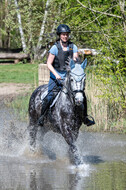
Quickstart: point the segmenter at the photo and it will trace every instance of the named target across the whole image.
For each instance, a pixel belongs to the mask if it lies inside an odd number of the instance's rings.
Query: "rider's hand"
[[[61,80],[60,74],[59,76],[58,74],[56,75],[55,76],[57,80]]]

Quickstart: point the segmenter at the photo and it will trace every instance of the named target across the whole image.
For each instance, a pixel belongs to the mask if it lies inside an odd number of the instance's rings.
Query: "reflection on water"
[[[41,136],[42,135],[38,134],[38,144],[40,145],[37,150],[36,154],[32,155],[29,151],[27,146],[28,142],[27,139],[26,130],[27,124],[18,121],[10,111],[3,107],[2,108],[2,112],[0,108],[0,112],[2,119],[0,117],[0,190],[126,190],[126,140],[125,135],[106,134],[92,133],[80,133],[77,143],[80,153],[84,162],[84,164],[77,168],[73,166],[69,163],[68,154],[67,155],[68,149],[67,145],[64,140],[60,135],[50,132],[45,135],[43,142],[40,142]]]
[[[53,162],[49,163],[37,164],[20,163],[16,163],[15,157],[14,161],[6,159],[2,160],[1,158],[0,167],[0,184],[1,190],[16,190],[14,189],[23,190],[55,190],[59,189],[64,190],[70,189],[71,190],[90,190],[94,189],[99,190],[126,190],[126,163],[120,162],[116,162],[108,163],[110,162],[103,163],[87,166],[85,164],[85,168],[81,169],[82,168],[76,169],[62,164],[64,163],[58,163],[58,161]]]

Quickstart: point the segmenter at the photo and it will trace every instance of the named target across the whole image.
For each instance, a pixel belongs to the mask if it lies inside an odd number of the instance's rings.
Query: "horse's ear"
[[[72,59],[71,58],[69,64],[71,69],[73,69],[75,66],[74,60]]]
[[[81,66],[84,70],[86,68],[87,62],[87,58],[81,63]]]

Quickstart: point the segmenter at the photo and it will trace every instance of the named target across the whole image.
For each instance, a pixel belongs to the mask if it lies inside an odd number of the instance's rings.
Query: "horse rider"
[[[60,24],[57,28],[56,32],[59,37],[59,38],[49,51],[49,53],[47,61],[47,66],[50,71],[50,78],[48,86],[48,95],[45,97],[43,102],[42,105],[41,115],[38,121],[38,125],[39,123],[42,127],[44,123],[44,116],[46,112],[51,104],[54,98],[58,92],[62,88],[62,84],[60,82],[56,82],[56,81],[60,81],[61,79],[65,78],[66,74],[67,70],[66,72],[65,64],[69,57],[74,59],[75,61],[78,57],[78,49],[76,45],[72,43],[69,39],[69,35],[71,32],[71,31],[68,25],[62,24]],[[84,101],[84,106],[85,108],[84,113],[84,117],[83,122],[88,126],[95,124],[94,119],[93,121],[88,118],[87,113],[87,101]],[[83,98],[86,99],[86,98],[87,97]]]

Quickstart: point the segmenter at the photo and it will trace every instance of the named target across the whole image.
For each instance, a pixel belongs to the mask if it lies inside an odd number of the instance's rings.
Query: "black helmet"
[[[57,35],[59,35],[64,32],[70,33],[71,31],[68,25],[62,24],[60,24],[57,28],[56,33],[57,31]]]

